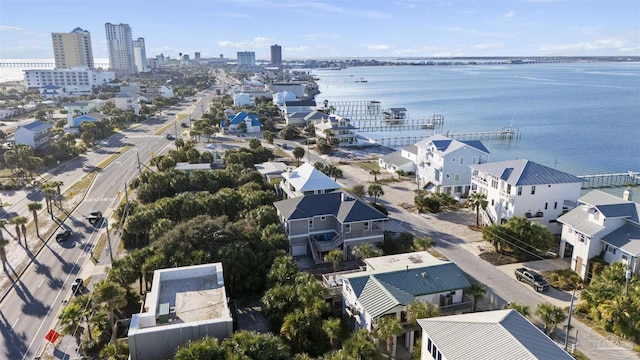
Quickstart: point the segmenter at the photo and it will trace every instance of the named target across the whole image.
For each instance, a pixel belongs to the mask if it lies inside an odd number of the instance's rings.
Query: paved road
[[[83,176],[86,169],[97,165],[122,146],[133,145],[131,149],[100,171],[86,195],[83,202],[75,209],[66,209],[70,211],[68,219],[58,219],[74,232],[72,238],[60,244],[51,239],[37,255],[26,252],[31,263],[6,296],[0,305],[0,333],[2,333],[0,358],[13,359],[31,359],[38,355],[47,344],[44,337],[48,330],[55,327],[57,316],[61,308],[71,297],[70,288],[71,284],[81,271],[91,263],[89,259],[96,242],[106,225],[95,227],[88,223],[85,218],[92,210],[101,210],[108,218],[118,202],[117,193],[124,191],[125,182],[137,175],[138,163],[148,163],[152,155],[161,153],[174,144],[160,135],[152,135],[158,127],[165,125],[167,119],[160,118],[148,121],[134,128],[128,129],[105,140],[97,150],[82,158],[68,162],[56,177],[64,179],[65,186],[69,187]],[[69,337],[62,340],[58,349],[52,350],[57,358],[73,357],[76,349],[74,340]],[[194,120],[200,118],[203,109],[208,109],[209,96],[195,104],[189,104],[186,111],[190,112]],[[26,204],[32,201],[18,198],[9,211],[25,214]],[[110,257],[105,257],[109,250],[107,249],[101,258],[101,264],[108,264]],[[117,249],[117,243],[111,243],[112,247]],[[14,278],[19,274],[11,273]]]

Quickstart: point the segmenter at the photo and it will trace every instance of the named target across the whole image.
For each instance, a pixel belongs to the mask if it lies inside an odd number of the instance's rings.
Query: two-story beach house
[[[370,331],[374,330],[379,319],[389,316],[398,318],[405,328],[405,345],[409,350],[413,347],[415,330],[407,320],[406,306],[416,301],[427,302],[441,306],[444,313],[455,311],[455,306],[464,303],[464,289],[471,286],[464,274],[455,263],[438,259],[425,252],[385,256],[367,259],[367,271],[357,272],[341,275],[342,291],[344,302],[344,313],[349,319],[350,326],[355,329],[364,328]]]
[[[482,164],[470,165],[472,172],[472,191],[477,191],[485,195],[489,205],[485,209],[487,217],[483,217],[485,223],[501,224],[516,216],[522,216],[546,226],[552,234],[559,234],[562,226],[555,221],[563,212],[573,207],[580,194],[582,180],[575,176],[523,159]]]
[[[379,157],[378,162],[380,168],[391,173],[395,173],[400,170],[411,174],[415,174],[416,168],[418,148],[415,144],[411,144],[399,150]]]
[[[307,195],[327,193],[340,189],[341,185],[336,182],[309,163],[307,161],[297,168],[291,171],[282,172],[282,180],[279,187],[283,194],[287,198],[293,198]]]
[[[415,144],[417,148],[417,176],[422,188],[435,193],[442,193],[456,197],[464,197],[468,195],[471,185],[471,172],[468,165],[487,163],[489,152],[481,141],[457,141],[438,134],[434,134]]]
[[[316,263],[323,262],[324,255],[334,249],[343,248],[345,259],[351,253],[353,246],[363,243],[382,244],[384,240],[383,229],[378,225],[389,218],[367,203],[344,191],[325,192],[286,199],[274,203],[280,221],[288,237],[290,245],[290,252],[292,256],[302,256],[310,253]]]
[[[261,123],[258,114],[249,114],[243,111],[242,111],[232,116],[228,116],[227,120],[221,123],[221,127],[231,132],[239,132],[239,124],[244,123],[246,127],[246,133],[255,133],[261,131]]]
[[[40,121],[35,121],[17,128],[14,134],[14,140],[16,144],[22,144],[27,145],[35,149],[40,149],[46,147],[51,142],[53,135],[53,125],[51,124]]]
[[[630,190],[626,190],[622,198],[597,190],[593,190],[578,199],[578,206],[572,210],[558,218],[558,222],[563,225],[562,230],[559,254],[561,258],[571,256],[571,267],[583,280],[591,278],[589,260],[603,253],[605,262],[610,263],[620,261],[625,263],[631,274],[640,275],[640,266],[637,261],[640,256],[640,205],[632,201],[632,194]]]
[[[515,310],[509,309],[429,318],[417,320],[422,329],[421,360],[454,360],[497,359],[540,360],[572,360],[571,356],[533,324]]]
[[[355,131],[356,128],[350,124],[350,120],[338,115],[333,114],[323,117],[323,119],[314,125],[316,137],[327,139],[327,143],[331,143],[332,138],[337,140],[338,146],[346,146],[351,145],[357,142]]]

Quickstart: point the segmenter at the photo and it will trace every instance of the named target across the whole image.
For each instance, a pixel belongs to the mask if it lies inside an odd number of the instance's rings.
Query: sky
[[[237,51],[254,51],[257,59],[270,59],[270,45],[281,44],[283,60],[333,58],[432,57],[564,56],[640,56],[640,0],[327,0],[323,1],[287,0],[96,0],[0,0],[0,59],[53,59],[51,32],[69,32],[78,26],[91,32],[94,59],[108,59],[104,26],[105,22],[130,24],[134,38],[145,37],[147,57],[151,58],[161,53],[176,58],[180,52],[193,56],[197,50],[204,57],[217,57],[221,54],[235,60]]]

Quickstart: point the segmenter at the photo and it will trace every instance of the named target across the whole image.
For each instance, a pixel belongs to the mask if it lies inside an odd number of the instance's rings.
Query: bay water
[[[523,158],[576,175],[640,171],[640,63],[608,63],[523,64],[511,65],[484,64],[480,65],[354,67],[341,70],[313,70],[321,93],[316,96],[316,101],[381,101],[381,108],[406,107],[410,119],[430,118],[435,114],[444,114],[445,124],[435,131],[444,135],[473,132],[494,131],[511,126],[519,129],[520,138],[510,140],[482,140],[490,152],[489,162]],[[435,130],[413,130],[409,131],[362,133],[371,138],[398,136],[430,136]]]

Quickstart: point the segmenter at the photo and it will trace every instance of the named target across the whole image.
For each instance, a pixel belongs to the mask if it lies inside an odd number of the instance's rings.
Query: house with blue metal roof
[[[406,328],[405,345],[409,350],[413,348],[415,330],[408,321],[406,312],[407,306],[416,301],[425,302],[440,306],[442,313],[453,313],[468,310],[471,305],[470,301],[465,301],[464,290],[471,285],[462,271],[452,262],[423,255],[419,252],[410,254],[402,261],[384,261],[385,257],[395,260],[396,255],[385,256],[371,259],[383,259],[377,262],[384,264],[376,269],[340,275],[342,283],[342,293],[344,301],[344,313],[349,319],[349,323],[354,329],[362,328],[372,331],[380,318],[389,316],[396,317]],[[411,259],[421,259],[415,262]]]
[[[420,187],[433,193],[442,193],[459,198],[468,196],[471,186],[471,172],[468,165],[487,163],[489,152],[481,141],[462,141],[454,140],[438,134],[434,134],[415,144],[417,148],[417,156],[416,161],[417,177]]]
[[[243,111],[242,111],[234,115],[229,115],[226,120],[221,122],[221,127],[226,130],[230,132],[240,132],[239,127],[238,129],[239,124],[244,123],[246,126],[246,133],[255,133],[261,131],[261,125],[258,114],[249,114]]]
[[[573,208],[580,195],[582,179],[570,174],[524,159],[470,165],[472,173],[471,181],[472,191],[484,194],[489,204],[484,211],[483,221],[487,224],[501,224],[516,216],[525,217],[547,227],[552,234],[561,234],[562,226],[555,221],[561,214]]]
[[[72,128],[79,128],[81,123],[84,122],[95,122],[99,121],[99,118],[97,117],[92,116],[88,115],[82,115],[77,117],[73,117],[72,114],[68,113],[68,126]]]
[[[51,142],[53,134],[53,126],[52,124],[39,121],[35,121],[17,128],[14,134],[14,140],[16,144],[22,144],[27,145],[35,149],[40,149],[46,147]]]
[[[638,261],[640,254],[640,204],[633,202],[631,190],[625,190],[622,198],[597,190],[593,190],[578,199],[578,206],[557,219],[558,223],[562,224],[561,240],[559,254],[560,258],[571,257],[571,267],[583,280],[589,278],[589,261],[603,252],[606,263],[622,262],[626,265],[632,275],[640,276],[640,265]]]

